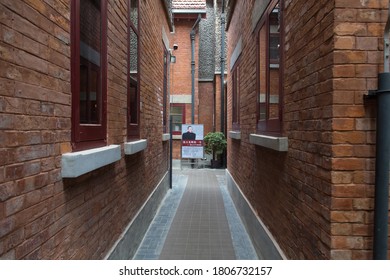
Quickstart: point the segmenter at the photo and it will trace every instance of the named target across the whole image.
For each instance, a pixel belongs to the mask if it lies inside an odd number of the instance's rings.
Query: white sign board
[[[204,129],[203,125],[195,124],[182,124],[182,158],[196,159],[198,158],[202,159],[204,156],[204,147],[203,143],[204,133]]]

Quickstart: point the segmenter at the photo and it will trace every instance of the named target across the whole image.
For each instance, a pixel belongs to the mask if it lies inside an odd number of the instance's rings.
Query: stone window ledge
[[[255,134],[250,134],[250,143],[256,145],[264,147],[278,151],[283,152],[289,151],[288,150],[288,138],[286,137],[276,137],[263,135]]]
[[[76,152],[63,154],[61,158],[61,172],[63,178],[75,178],[92,171],[120,160],[121,158],[121,149],[120,145],[111,145],[109,146]]]
[[[182,139],[182,135],[172,135],[172,139],[175,140],[181,140]]]
[[[166,141],[170,140],[170,134],[169,133],[165,133],[163,134],[162,135],[162,141]]]
[[[139,152],[147,148],[147,141],[146,139],[142,139],[137,141],[128,142],[124,144],[124,150],[126,155],[131,155]]]
[[[228,137],[232,139],[241,140],[241,132],[239,131],[229,131],[228,133]]]

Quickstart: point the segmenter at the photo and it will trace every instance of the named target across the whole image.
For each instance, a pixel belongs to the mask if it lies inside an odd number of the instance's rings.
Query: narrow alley
[[[231,199],[226,186],[226,176],[224,170],[201,169],[174,169],[173,184],[172,190],[169,191],[133,259],[165,259],[182,260],[186,259],[193,260],[201,259],[206,260],[243,259],[241,260],[259,259]]]
[[[222,260],[227,263],[232,260],[390,260],[390,213],[389,209],[390,129],[390,1],[385,0],[20,0],[0,0],[0,260]]]

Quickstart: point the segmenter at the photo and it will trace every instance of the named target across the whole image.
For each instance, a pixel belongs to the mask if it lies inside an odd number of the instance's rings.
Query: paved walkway
[[[199,169],[195,170],[189,169],[174,169],[173,178],[173,188],[168,193],[160,207],[159,211],[150,226],[136,254],[134,259],[189,259],[193,260],[202,259],[257,259],[257,256],[226,188],[225,171],[221,170]]]

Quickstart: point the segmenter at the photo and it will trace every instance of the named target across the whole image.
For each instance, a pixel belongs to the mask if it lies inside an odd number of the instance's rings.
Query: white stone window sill
[[[263,135],[255,134],[250,134],[250,143],[256,145],[264,147],[278,151],[283,152],[289,151],[288,150],[288,138],[286,137],[276,137]]]
[[[228,134],[229,138],[239,140],[241,140],[241,132],[237,131],[229,131]]]
[[[125,143],[124,146],[124,150],[126,155],[131,155],[139,152],[146,149],[147,145],[147,140],[145,139],[141,139],[141,140],[130,142]]]
[[[63,178],[75,178],[92,171],[120,160],[121,158],[121,149],[120,145],[111,145],[109,146],[76,152],[63,154],[61,158],[61,172]]]
[[[169,133],[165,133],[163,134],[162,135],[162,141],[166,141],[170,140],[170,134]]]
[[[181,140],[182,139],[182,135],[173,135],[172,138],[174,140]]]

